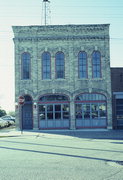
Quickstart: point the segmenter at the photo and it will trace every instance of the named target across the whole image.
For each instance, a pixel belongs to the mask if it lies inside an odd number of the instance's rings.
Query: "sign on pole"
[[[23,96],[19,96],[18,101],[18,102],[20,106],[19,111],[20,117],[19,122],[20,120],[20,125],[21,135],[23,133],[22,120],[22,105],[24,105],[25,99]]]
[[[19,104],[22,105],[24,104],[25,100],[26,99],[22,96],[19,96],[18,101]]]

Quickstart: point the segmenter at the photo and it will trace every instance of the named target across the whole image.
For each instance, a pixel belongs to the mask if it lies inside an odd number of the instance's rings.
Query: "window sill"
[[[57,78],[59,79],[55,79],[53,80],[60,81],[65,81],[67,79],[61,78]]]
[[[101,81],[105,79],[101,78],[84,78],[80,79],[80,78],[77,80],[82,81],[99,81],[100,80]]]
[[[21,81],[33,81],[30,79],[21,79]]]
[[[52,79],[41,79],[41,81],[52,81]]]

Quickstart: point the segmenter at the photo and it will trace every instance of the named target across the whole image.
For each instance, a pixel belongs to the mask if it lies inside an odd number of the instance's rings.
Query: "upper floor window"
[[[93,78],[101,78],[101,55],[99,51],[94,51],[92,55],[92,68]]]
[[[30,73],[31,65],[31,61],[30,54],[26,52],[24,53],[23,53],[21,57],[22,59],[21,58],[22,64],[22,73],[21,76],[22,74],[22,79],[30,79]]]
[[[57,53],[55,59],[56,57],[56,78],[64,78],[65,76],[65,68],[64,65],[65,67],[64,63],[65,65],[64,58],[64,53],[60,52]]]
[[[45,79],[50,79],[51,77],[51,57],[49,52],[44,52],[42,55],[42,78]]]
[[[78,55],[79,71],[79,78],[87,78],[87,56],[86,52],[82,51],[84,52],[80,52]]]

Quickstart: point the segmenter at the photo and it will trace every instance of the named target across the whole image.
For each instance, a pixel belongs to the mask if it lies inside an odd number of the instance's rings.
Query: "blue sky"
[[[63,0],[51,0],[50,4],[51,14],[51,25],[58,24],[102,24],[106,23],[110,24],[110,59],[112,67],[123,67],[123,52],[122,54],[123,48],[123,0],[67,0],[69,1]],[[20,0],[22,1],[15,0],[0,0],[0,80],[1,84],[0,89],[0,106],[7,111],[14,110],[14,46],[12,38],[13,38],[12,25],[41,25],[42,19],[42,0]]]

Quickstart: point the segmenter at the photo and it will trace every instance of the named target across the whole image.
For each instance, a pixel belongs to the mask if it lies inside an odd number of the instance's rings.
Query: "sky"
[[[51,21],[50,25],[78,24],[110,24],[110,57],[111,67],[123,67],[123,52],[122,54],[123,48],[123,0],[67,0],[69,1],[63,0],[50,0],[50,10],[51,12],[50,17]],[[15,106],[15,102],[14,98],[15,94],[14,75],[15,77],[14,66],[14,45],[13,40],[14,34],[13,36],[12,26],[42,25],[43,20],[42,9],[43,0],[20,0],[22,1],[16,0],[0,0],[0,107],[8,112],[14,110]]]

